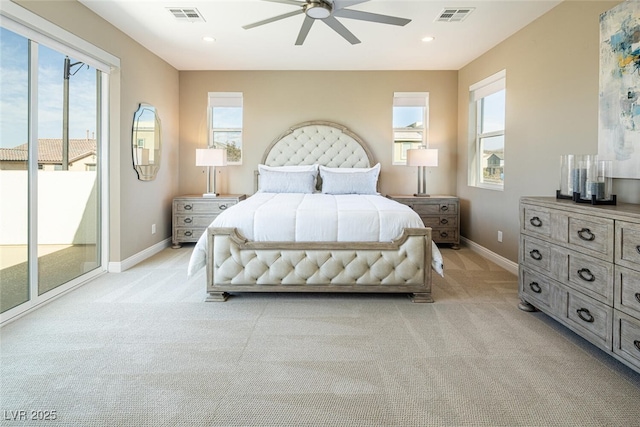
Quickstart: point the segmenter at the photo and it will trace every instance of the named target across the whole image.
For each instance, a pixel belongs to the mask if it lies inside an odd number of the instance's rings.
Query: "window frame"
[[[224,133],[239,132],[239,141],[240,161],[227,161],[227,165],[242,165],[243,161],[243,137],[244,117],[243,96],[243,92],[208,92],[208,109],[207,113],[208,121],[208,135],[207,148],[221,148],[215,147],[214,136],[217,132]],[[242,121],[239,128],[233,127],[226,127],[214,128],[214,109],[218,107],[225,108],[240,108]],[[227,150],[227,158],[230,159],[232,158]]]
[[[503,191],[505,183],[504,165],[506,144],[506,70],[502,70],[474,84],[469,87],[469,143],[468,178],[468,185],[475,187],[492,190]],[[483,140],[494,137],[501,137],[503,138],[502,179],[502,183],[485,182],[483,174]],[[500,130],[495,130],[488,132],[483,132],[482,127],[484,108],[484,99],[489,96],[497,93],[501,91],[505,91],[505,121],[504,128]]]
[[[406,151],[411,148],[417,148],[421,146],[428,146],[429,114],[429,92],[394,92],[392,111],[392,131],[393,135],[391,151],[392,165],[406,165]],[[395,115],[395,107],[420,107],[424,108],[421,128],[411,127],[393,127]],[[401,147],[400,159],[396,159],[396,144],[398,144],[396,137],[396,132],[415,132],[421,134],[420,141],[412,142],[405,144]]]

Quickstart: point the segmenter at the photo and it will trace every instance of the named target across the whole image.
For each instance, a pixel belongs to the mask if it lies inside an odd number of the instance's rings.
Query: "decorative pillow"
[[[316,175],[317,171],[277,171],[262,169],[259,176],[259,192],[276,193],[311,193],[315,192]]]
[[[380,169],[380,163],[371,168],[332,168],[321,166],[319,168],[322,181],[322,193],[329,194],[378,194],[377,189],[377,185]]]

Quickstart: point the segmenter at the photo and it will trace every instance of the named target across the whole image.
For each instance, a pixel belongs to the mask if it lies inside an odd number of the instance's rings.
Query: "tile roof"
[[[38,163],[58,164],[62,163],[62,139],[38,139]],[[96,153],[96,139],[69,139],[69,162],[73,162],[92,154]],[[28,157],[28,145],[27,143],[11,148],[0,148],[0,161],[27,161]]]

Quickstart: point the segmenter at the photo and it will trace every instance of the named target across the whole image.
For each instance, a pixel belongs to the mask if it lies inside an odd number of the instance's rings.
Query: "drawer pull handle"
[[[219,206],[220,211],[221,210],[225,210],[227,209],[227,205],[223,204]]]
[[[186,224],[192,223],[193,219],[192,221],[192,218],[185,218],[184,221],[184,223],[188,223]]]
[[[444,225],[448,224],[448,220],[446,218],[442,218],[440,221],[441,224]],[[640,249],[640,246],[639,247]]]
[[[538,294],[541,293],[541,289],[540,285],[536,282],[531,282],[529,285],[529,286],[533,292],[538,293]]]
[[[588,309],[584,308],[577,309],[577,313],[581,320],[582,320],[589,323],[593,323],[595,319],[594,320],[594,316],[590,313]]]
[[[535,216],[530,219],[530,224],[535,227],[540,227],[542,226],[542,222],[539,217]]]
[[[440,233],[440,237],[442,238],[446,238],[448,237],[448,233],[444,231],[441,231]]]
[[[192,231],[186,231],[184,234],[184,235],[189,237],[192,236],[193,232],[192,234]]]
[[[583,240],[588,241],[593,241],[595,238],[595,234],[594,234],[587,228],[583,228],[577,232],[578,236]]]
[[[443,204],[440,208],[441,211],[448,211],[448,206],[444,205]]]
[[[193,206],[188,204],[184,206],[184,209],[187,210],[192,210],[193,208]]]
[[[636,248],[637,252],[640,253],[640,245],[637,245]]]
[[[640,340],[634,340],[634,344],[636,348],[640,351]]]
[[[638,302],[640,303],[640,293],[635,293],[635,297]]]
[[[588,282],[592,282],[595,281],[595,277],[588,268],[583,268],[579,270],[578,269],[577,273],[579,277],[583,280]]]
[[[537,249],[533,249],[535,250],[530,251],[530,255],[533,259],[538,261],[542,259],[542,254]]]

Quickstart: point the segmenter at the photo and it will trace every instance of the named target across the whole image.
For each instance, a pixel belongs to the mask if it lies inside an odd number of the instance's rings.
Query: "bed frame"
[[[250,242],[234,228],[208,227],[206,267],[208,301],[226,301],[230,292],[301,292],[408,293],[414,302],[433,302],[431,295],[432,266],[431,228],[407,228],[394,242]],[[370,151],[361,139],[345,127],[335,123],[323,121],[312,121],[293,126],[273,141],[262,158],[262,164],[273,166],[319,164],[331,167],[369,167],[374,163]]]

